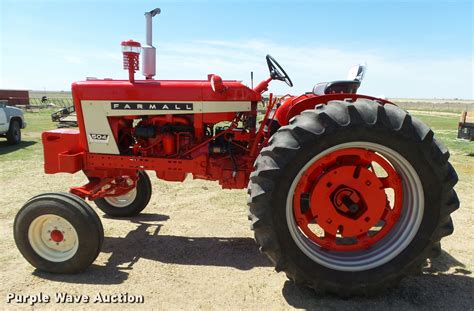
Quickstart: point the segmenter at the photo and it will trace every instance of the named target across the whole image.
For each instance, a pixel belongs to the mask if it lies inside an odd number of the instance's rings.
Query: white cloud
[[[289,74],[296,86],[291,90],[284,83],[276,81],[270,85],[270,90],[278,94],[290,92],[296,94],[311,90],[313,85],[318,82],[344,79],[350,67],[357,63],[368,62],[368,71],[359,92],[371,95],[384,95],[389,97],[446,98],[473,98],[473,58],[424,59],[414,56],[399,56],[392,53],[389,48],[376,50],[354,51],[337,47],[305,46],[292,46],[257,40],[243,41],[209,41],[198,40],[191,42],[158,42],[157,47],[157,79],[206,79],[209,72],[221,75],[223,79],[242,80],[250,86],[250,71],[254,71],[255,84],[268,76],[265,58],[265,54],[272,54]],[[107,50],[52,49],[37,52],[36,58],[4,64],[0,80],[2,87],[40,89],[69,89],[70,83],[79,80],[83,80],[86,76],[109,77],[124,79],[127,75],[122,69],[122,57],[119,47]],[[38,65],[38,59],[43,59],[47,65],[42,66]],[[29,78],[25,82],[25,74]]]
[[[161,77],[177,79],[205,77],[207,73],[219,73],[225,79],[239,79],[249,84],[250,71],[254,71],[257,83],[268,75],[264,58],[267,53],[271,54],[278,60],[294,81],[295,87],[291,89],[281,82],[273,82],[271,89],[280,94],[288,92],[299,93],[311,90],[313,85],[318,82],[344,79],[349,68],[357,63],[368,62],[368,71],[360,91],[367,94],[376,95],[383,94],[390,97],[449,98],[473,98],[473,89],[472,72],[473,58],[433,59],[420,59],[416,57],[399,57],[381,50],[365,51],[352,51],[334,48],[312,46],[294,47],[259,41],[232,42],[222,41],[196,41],[187,43],[164,44],[159,46],[157,72]]]

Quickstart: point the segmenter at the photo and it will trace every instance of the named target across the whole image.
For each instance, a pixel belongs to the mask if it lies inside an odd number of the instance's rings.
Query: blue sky
[[[119,78],[127,78],[121,67],[120,42],[129,38],[144,42],[144,12],[158,6],[163,11],[154,21],[154,44],[157,48],[157,79],[205,79],[208,73],[218,73],[225,79],[238,79],[249,85],[250,70],[255,72],[255,81],[265,78],[268,73],[264,58],[266,54],[272,54],[292,77],[295,87],[291,89],[281,82],[274,82],[270,88],[276,93],[299,93],[310,90],[316,82],[344,79],[351,65],[367,61],[368,71],[359,92],[376,96],[426,98],[474,98],[473,57],[473,1],[389,1],[366,0],[358,1],[175,1],[86,1],[42,1],[0,0],[0,88],[21,88],[41,90],[68,90],[72,81],[82,80],[87,76]]]

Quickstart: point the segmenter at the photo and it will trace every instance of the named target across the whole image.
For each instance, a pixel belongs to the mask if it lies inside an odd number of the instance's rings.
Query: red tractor
[[[70,188],[70,193],[47,193],[31,198],[17,214],[14,225],[15,242],[23,255],[36,269],[56,273],[76,273],[84,270],[95,260],[101,249],[103,230],[99,217],[84,199],[92,201],[108,216],[127,217],[139,214],[149,202],[152,190],[147,170],[163,180],[181,182],[190,174],[193,178],[217,181],[225,189],[248,189],[249,218],[260,250],[269,257],[277,271],[284,271],[291,280],[316,289],[346,296],[372,293],[396,284],[405,276],[419,273],[426,260],[440,254],[440,239],[454,232],[450,214],[460,206],[453,187],[457,181],[456,172],[448,161],[449,153],[433,136],[433,132],[423,123],[389,101],[356,93],[364,73],[364,66],[357,66],[351,79],[317,84],[313,91],[297,96],[269,97],[263,119],[258,114],[258,106],[271,81],[280,80],[292,86],[291,78],[269,54],[266,58],[270,76],[252,89],[236,80],[224,80],[212,73],[206,80],[155,80],[155,51],[151,41],[151,20],[160,10],[145,13],[147,24],[147,44],[143,46],[132,40],[123,42],[124,66],[129,72],[129,80],[93,79],[72,84],[72,91],[79,129],[57,129],[42,133],[45,174],[84,172],[89,182],[82,186]],[[140,52],[145,80],[134,80],[134,72],[138,70]]]

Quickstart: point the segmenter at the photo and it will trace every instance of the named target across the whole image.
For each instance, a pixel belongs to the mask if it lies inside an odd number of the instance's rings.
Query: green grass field
[[[32,132],[41,132],[47,130],[53,129],[56,127],[56,123],[52,122],[51,115],[55,110],[43,109],[38,112],[25,112],[25,118],[27,122],[28,126],[24,131],[25,133]]]
[[[28,160],[35,159],[42,163],[42,155],[41,132],[44,131],[56,128],[56,124],[51,121],[51,114],[54,110],[45,109],[34,113],[30,112],[25,112],[25,119],[27,123],[27,127],[22,132],[22,140],[20,144],[14,146],[8,145],[5,139],[0,139],[0,162]]]
[[[461,140],[456,138],[457,134],[457,129],[459,120],[459,116],[455,114],[449,114],[432,115],[428,115],[420,111],[410,111],[411,115],[415,116],[429,126],[434,132],[436,138],[442,142],[449,149],[452,154],[467,155],[474,156],[474,143],[465,140]]]
[[[29,96],[35,98],[41,98],[42,96],[46,96],[52,98],[72,98],[71,92],[69,91],[48,91],[34,90],[30,90],[29,92]]]

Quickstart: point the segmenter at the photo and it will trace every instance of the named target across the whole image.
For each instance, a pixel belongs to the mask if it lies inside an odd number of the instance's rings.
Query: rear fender
[[[337,100],[348,100],[355,101],[358,99],[368,99],[376,101],[382,104],[391,104],[396,105],[391,102],[384,99],[374,97],[360,94],[329,94],[320,96],[312,94],[305,94],[300,96],[295,97],[291,97],[285,100],[277,109],[276,113],[275,118],[281,126],[287,125],[294,116],[298,115],[305,110],[312,109],[317,105],[322,104],[326,104],[330,101]]]

